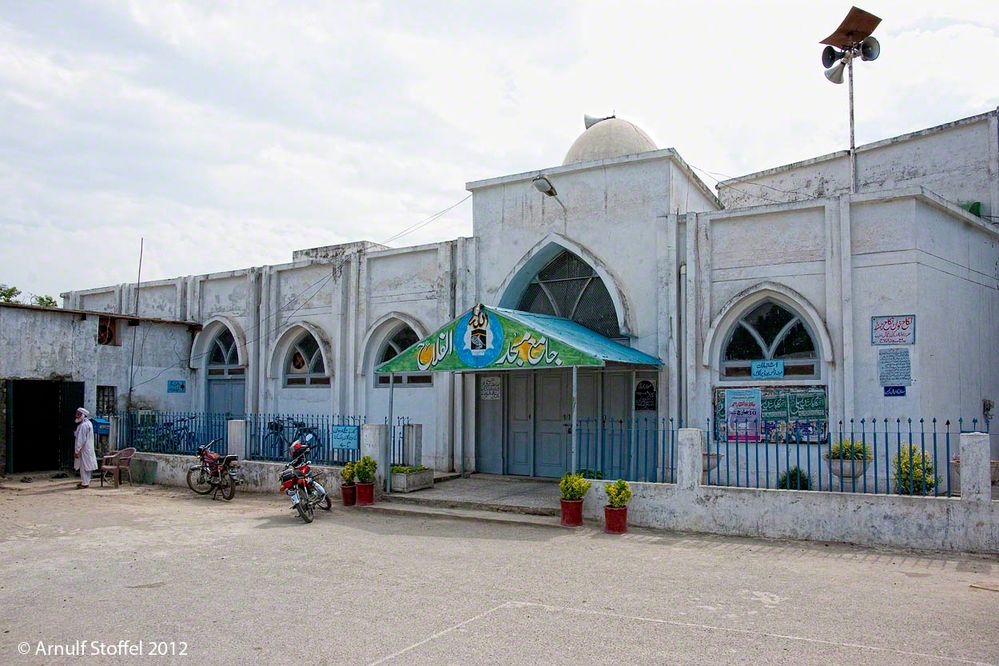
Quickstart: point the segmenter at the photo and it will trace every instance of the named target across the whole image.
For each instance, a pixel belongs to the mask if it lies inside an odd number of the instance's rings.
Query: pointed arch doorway
[[[236,342],[232,333],[227,327],[223,327],[212,341],[210,345],[207,366],[207,388],[206,405],[208,413],[238,415],[245,413],[245,368],[239,365]]]

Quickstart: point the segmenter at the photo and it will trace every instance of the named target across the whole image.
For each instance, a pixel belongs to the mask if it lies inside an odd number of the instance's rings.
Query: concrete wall
[[[996,111],[857,147],[858,193],[922,186],[953,202],[982,201],[984,214],[999,215],[999,133]],[[840,152],[724,181],[719,184],[719,196],[727,209],[839,195],[849,192],[849,164],[847,151]]]
[[[169,410],[186,410],[191,408],[191,394],[167,394],[167,380],[190,380],[191,376],[187,363],[190,353],[192,335],[186,324],[141,320],[134,326],[128,326],[126,320],[118,320],[120,345],[98,345],[97,340],[99,317],[50,309],[27,309],[0,306],[0,367],[0,379],[28,379],[85,382],[84,405],[93,412],[96,407],[96,390],[98,385],[117,386],[118,408],[124,408],[129,386],[129,369],[134,357],[133,405],[138,408]]]
[[[962,475],[964,494],[960,499],[811,491],[770,490],[707,486],[700,484],[705,434],[702,430],[682,429],[678,438],[677,484],[631,483],[634,496],[629,506],[628,519],[630,525],[665,529],[757,537],[802,539],[922,549],[999,553],[999,501],[992,501],[988,494],[988,444],[984,435],[962,437]],[[601,520],[607,499],[601,483],[595,483],[585,498],[584,514],[587,518]],[[965,460],[974,460],[973,469],[965,469]],[[969,480],[974,478],[976,492],[969,491]]]

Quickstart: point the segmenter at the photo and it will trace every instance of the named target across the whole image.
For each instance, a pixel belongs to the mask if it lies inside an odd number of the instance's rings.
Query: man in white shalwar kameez
[[[75,431],[74,464],[74,468],[80,471],[80,482],[77,488],[89,488],[92,472],[97,469],[97,463],[94,445],[94,437],[93,428],[89,418],[90,412],[81,406],[76,413],[75,420],[78,425]]]

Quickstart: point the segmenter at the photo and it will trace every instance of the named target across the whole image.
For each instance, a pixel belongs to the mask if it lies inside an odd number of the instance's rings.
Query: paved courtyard
[[[305,526],[279,496],[245,494],[226,504],[180,490],[149,487],[75,491],[69,482],[38,481],[17,490],[0,489],[0,663],[80,663],[76,658],[35,655],[39,643],[111,651],[122,641],[141,642],[147,656],[155,641],[173,642],[191,663],[559,663],[815,663],[887,664],[999,662],[999,591],[999,559],[896,552],[850,547],[636,531],[624,537],[605,536],[594,526],[575,531],[546,526],[503,524],[337,508]],[[97,656],[81,663],[150,662],[150,658]],[[18,654],[21,643],[28,643],[29,656]]]

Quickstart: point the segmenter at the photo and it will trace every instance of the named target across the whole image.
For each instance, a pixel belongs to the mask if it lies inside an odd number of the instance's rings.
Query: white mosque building
[[[177,367],[144,367],[143,407],[235,414],[268,413],[358,415],[377,422],[387,417],[391,381],[394,414],[423,425],[423,463],[436,469],[556,477],[572,465],[572,418],[670,418],[694,425],[729,417],[735,397],[754,393],[775,421],[936,416],[990,419],[999,391],[999,136],[996,110],[857,148],[854,189],[848,152],[838,152],[725,181],[713,193],[673,148],[659,149],[642,129],[614,116],[592,123],[574,142],[560,165],[467,183],[473,202],[473,235],[450,241],[395,249],[365,242],[295,251],[291,263],[142,283],[139,313],[133,312],[134,284],[63,293],[65,308],[152,317],[201,325]],[[476,340],[469,311],[481,304],[496,326]],[[393,376],[374,369],[398,357]],[[184,392],[168,392],[168,382],[186,381]]]

